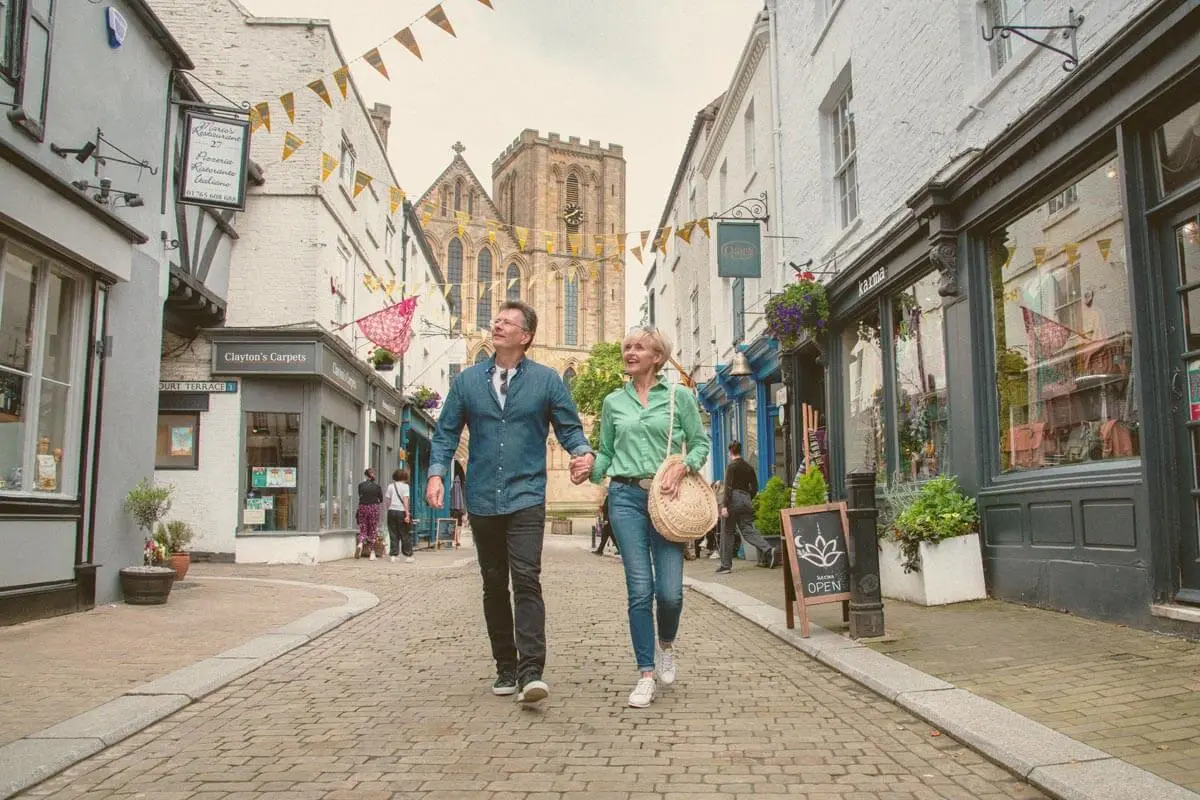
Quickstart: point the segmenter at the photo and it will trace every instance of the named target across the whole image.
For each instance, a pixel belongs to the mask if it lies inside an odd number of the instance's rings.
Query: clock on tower
[[[564,210],[563,219],[566,224],[573,226],[578,226],[583,220],[583,212],[577,203],[568,203]]]

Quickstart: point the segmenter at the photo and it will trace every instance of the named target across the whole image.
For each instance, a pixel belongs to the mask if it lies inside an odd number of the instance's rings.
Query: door
[[[1175,598],[1183,602],[1200,604],[1200,206],[1193,206],[1171,220],[1166,250],[1167,274],[1174,289],[1171,305],[1173,335],[1169,339],[1173,361],[1171,382],[1172,414],[1178,426],[1180,494],[1181,506],[1179,540],[1180,588]]]

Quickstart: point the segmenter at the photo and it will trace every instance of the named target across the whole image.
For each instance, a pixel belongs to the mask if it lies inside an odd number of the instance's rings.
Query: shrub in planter
[[[920,570],[920,544],[933,543],[970,534],[976,530],[979,518],[975,500],[962,494],[955,478],[950,476],[940,476],[924,483],[904,509],[897,514],[891,524],[891,535],[900,544],[904,571],[910,573]]]
[[[393,369],[395,364],[395,356],[390,352],[383,348],[376,348],[373,352],[370,359],[376,371],[389,371]]]
[[[164,546],[168,555],[167,560],[176,573],[178,581],[184,579],[190,566],[190,555],[187,549],[194,536],[194,532],[190,525],[177,519],[167,523],[159,523],[156,530],[155,539]]]
[[[755,526],[764,537],[781,536],[782,527],[780,514],[781,510],[789,507],[790,497],[786,486],[779,477],[772,477],[768,481],[764,489],[755,496],[753,501]]]
[[[122,509],[133,518],[145,537],[143,552],[143,565],[122,568],[119,573],[123,593],[128,604],[161,604],[166,602],[176,575],[175,571],[164,564],[168,554],[167,547],[154,536],[155,527],[170,510],[172,487],[168,485],[157,485],[145,478],[127,494]]]
[[[790,497],[791,507],[798,507],[816,505],[822,505],[828,502],[828,487],[822,471],[817,465],[813,464],[806,469],[798,472],[794,481]]]

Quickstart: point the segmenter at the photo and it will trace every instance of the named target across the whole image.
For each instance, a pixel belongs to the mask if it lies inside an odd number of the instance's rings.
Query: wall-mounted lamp
[[[113,190],[111,180],[106,178],[100,180],[98,185],[94,185],[82,180],[73,181],[71,185],[83,193],[91,189],[97,190],[92,198],[97,204],[108,205],[114,208],[125,206],[130,207],[139,207],[144,206],[144,200],[139,193],[120,190]]]
[[[79,148],[65,148],[53,143],[50,146],[51,151],[55,154],[64,159],[69,155],[74,154],[76,159],[80,164],[84,163],[95,154],[97,147],[95,142],[89,141]]]
[[[748,377],[753,375],[753,370],[746,355],[740,349],[736,349],[730,361],[728,374],[732,377]]]

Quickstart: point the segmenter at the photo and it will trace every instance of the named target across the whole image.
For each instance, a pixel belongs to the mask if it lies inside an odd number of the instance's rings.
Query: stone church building
[[[450,364],[450,375],[491,356],[489,332],[494,314],[505,299],[519,299],[532,305],[539,313],[539,326],[529,357],[557,370],[569,384],[595,343],[620,341],[625,331],[624,253],[615,235],[625,232],[625,163],[622,146],[562,137],[554,132],[543,138],[528,128],[492,163],[492,192],[487,191],[464,157],[465,147],[456,143],[452,161],[416,204],[423,229],[443,269],[454,331],[466,340],[467,364]],[[577,488],[569,480],[569,456],[551,435],[548,441],[548,511],[593,513],[600,495],[599,488],[586,484]]]

